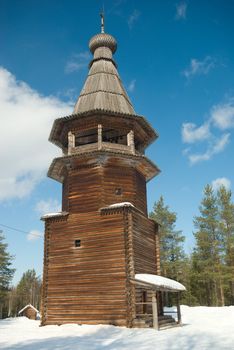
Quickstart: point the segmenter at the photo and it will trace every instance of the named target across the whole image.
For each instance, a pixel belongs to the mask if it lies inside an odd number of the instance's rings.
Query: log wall
[[[102,167],[97,165],[97,166],[91,168],[87,167],[77,170],[71,170],[67,179],[68,185],[68,207],[70,213],[83,213],[96,211],[100,208],[102,201],[102,174],[103,172]]]
[[[147,216],[146,193],[146,182],[143,176],[125,159],[116,156],[90,160],[72,158],[63,184],[63,210],[68,212],[69,216],[46,219],[45,245],[44,252],[44,271],[42,297],[42,324],[84,323],[89,324],[112,324],[131,327],[136,316],[135,302],[142,301],[142,292],[130,283],[130,279],[135,277],[135,273],[157,273],[157,254],[155,230],[155,225]],[[114,203],[131,202],[135,207],[99,210]],[[75,241],[79,241],[80,246],[75,246]],[[115,192],[120,188],[120,193]]]
[[[84,166],[79,169],[69,170],[68,176],[65,179],[63,185],[63,210],[68,211],[71,213],[83,213],[97,211],[102,207],[121,202],[130,202],[145,214],[147,214],[146,193],[146,186],[144,177],[134,168],[124,165],[120,162],[116,164],[116,160],[110,160],[105,164],[98,164],[91,166]]]
[[[144,216],[138,213],[133,212],[133,237],[134,263],[135,273],[144,273],[155,274],[157,273],[156,254],[156,241],[155,224],[151,220]]]
[[[30,319],[35,320],[36,320],[37,314],[37,312],[33,309],[30,307],[27,308],[22,312],[21,316],[24,316]]]
[[[134,266],[134,270],[135,274],[139,273],[158,274],[160,270],[159,259],[158,238],[157,225],[151,220],[141,214],[137,212],[132,212],[133,232],[133,246]],[[135,302],[137,303],[146,302],[150,305],[137,305],[135,310],[135,314],[138,315],[143,313],[152,314],[152,310],[151,303],[152,296],[150,291],[140,287],[136,286],[135,289]]]
[[[51,324],[74,323],[127,325],[126,273],[125,254],[124,219],[123,213],[101,216],[99,212],[94,212],[83,214],[70,214],[67,220],[48,219],[47,224],[45,258],[45,265],[43,287],[43,315],[42,324]],[[75,242],[80,239],[81,247],[75,247]]]

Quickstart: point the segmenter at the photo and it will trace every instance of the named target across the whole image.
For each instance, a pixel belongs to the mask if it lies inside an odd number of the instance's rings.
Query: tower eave
[[[65,126],[69,127],[70,122],[77,120],[81,120],[82,118],[91,117],[97,118],[102,116],[104,117],[113,118],[115,117],[122,118],[122,120],[127,120],[134,121],[134,123],[138,124],[142,127],[145,132],[147,136],[144,142],[144,146],[145,148],[151,144],[155,140],[159,137],[159,134],[155,131],[147,120],[143,116],[132,114],[125,114],[111,111],[103,109],[97,109],[81,113],[73,114],[63,117],[56,119],[54,122],[50,133],[49,140],[52,143],[63,149],[65,145],[65,141],[63,137],[63,133]]]
[[[121,158],[127,162],[131,161],[133,166],[144,176],[147,182],[159,174],[162,171],[153,162],[146,157],[141,155],[135,155],[125,154],[113,151],[102,151],[97,150],[88,152],[55,158],[52,162],[50,166],[48,171],[47,176],[57,181],[62,183],[65,177],[68,168],[71,170],[75,162],[81,163],[85,160],[86,165],[90,167],[99,164],[99,165],[103,163],[104,159],[107,159],[111,157]]]

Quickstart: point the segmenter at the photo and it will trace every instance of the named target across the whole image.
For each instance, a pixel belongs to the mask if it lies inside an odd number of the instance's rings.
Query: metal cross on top
[[[104,33],[104,12],[103,10],[100,14],[101,18],[101,33]]]

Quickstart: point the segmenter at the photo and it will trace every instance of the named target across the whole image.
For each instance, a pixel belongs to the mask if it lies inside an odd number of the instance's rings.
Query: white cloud
[[[21,176],[17,176],[18,170],[19,170],[16,163],[15,165],[11,166],[11,170],[4,169],[5,174],[0,174],[0,201],[11,198],[22,198],[29,195],[35,186],[40,180],[42,176],[42,173],[35,171],[30,172],[25,174]],[[15,158],[14,152],[10,152],[12,157]],[[7,167],[10,161],[10,160],[5,163]],[[7,178],[7,174],[9,175]]]
[[[183,156],[184,155],[185,156],[189,154],[191,150],[191,149],[192,148],[188,147],[186,148],[182,151]]]
[[[43,237],[43,235],[40,231],[36,230],[31,230],[27,236],[27,240],[31,241],[36,240]]]
[[[60,212],[61,210],[61,204],[55,199],[50,198],[47,200],[42,200],[37,203],[35,207],[35,210],[41,215],[43,215],[52,212]]]
[[[131,92],[133,92],[135,90],[136,80],[137,79],[133,79],[129,84],[128,86],[128,90]]]
[[[140,12],[136,9],[134,9],[133,13],[129,16],[128,21],[127,20],[129,28],[132,29],[135,23],[139,18],[140,16]]]
[[[228,133],[224,134],[218,139],[215,139],[208,147],[208,148],[205,153],[195,154],[190,154],[188,157],[191,165],[192,164],[193,165],[199,162],[204,161],[210,160],[213,156],[217,154],[222,152],[225,148],[229,142],[230,138],[230,134]]]
[[[175,18],[178,20],[183,20],[181,19],[185,20],[186,19],[187,11],[187,6],[186,2],[182,2],[176,5],[176,14]]]
[[[198,127],[193,123],[183,123],[182,126],[182,138],[183,142],[188,143],[194,143],[196,142],[205,140],[209,138],[210,136],[210,127],[209,123],[206,123]]]
[[[112,6],[107,12],[107,16],[108,15],[111,13],[116,14],[114,15],[122,16],[122,12],[121,8],[120,8],[122,4],[126,2],[126,0],[115,0],[111,2],[110,2],[109,6],[113,5]]]
[[[230,189],[231,185],[231,181],[228,179],[224,177],[220,178],[218,178],[212,181],[212,186],[214,190],[215,191],[216,191],[222,186],[223,186],[228,190]]]
[[[57,95],[58,98],[64,98],[66,100],[70,101],[74,101],[74,105],[78,95],[78,92],[76,88],[68,88],[70,89],[65,89],[58,92]]]
[[[214,106],[211,112],[211,116],[212,120],[216,127],[217,127],[222,130],[225,130],[234,127],[234,104],[232,99],[230,102],[222,104],[220,104],[216,106]]]
[[[196,126],[196,124],[192,123],[183,123],[181,131],[182,137],[182,141],[187,144],[193,144],[193,147],[187,147],[182,151],[183,155],[187,157],[192,165],[202,161],[206,161],[210,159],[215,155],[224,151],[229,142],[231,137],[231,133],[221,133],[221,131],[231,129],[234,127],[234,98],[230,98],[227,102],[218,104],[212,107],[209,114],[209,118],[200,126]],[[201,152],[195,153],[193,149],[200,142],[206,142],[207,146],[205,152]]]
[[[196,75],[204,75],[208,74],[211,69],[215,68],[216,64],[216,63],[215,59],[209,56],[207,56],[202,60],[200,61],[196,59],[195,58],[191,59],[189,67],[185,70],[183,71],[183,75],[188,79]]]
[[[224,134],[223,134],[220,139],[217,140],[214,145],[213,150],[213,154],[216,154],[222,152],[228,143],[229,143],[230,139],[230,134],[228,133]]]
[[[66,63],[65,69],[65,73],[70,73],[81,70],[87,67],[89,62],[91,58],[91,54],[87,51],[86,51],[75,54],[73,54],[71,59]]]
[[[48,142],[48,136],[55,118],[70,114],[72,110],[71,103],[64,103],[59,99],[52,96],[43,96],[31,88],[25,83],[17,80],[11,73],[2,67],[0,67],[0,98],[1,124],[0,144],[2,165],[0,175],[0,200],[5,200],[13,198],[21,198],[29,194],[45,174],[52,159],[60,153],[58,148]]]

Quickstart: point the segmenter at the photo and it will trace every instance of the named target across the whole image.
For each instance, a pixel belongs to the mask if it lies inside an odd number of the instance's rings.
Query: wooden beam
[[[70,155],[71,154],[73,149],[75,146],[75,136],[70,130],[68,133],[68,155]]]
[[[127,144],[130,148],[132,154],[135,154],[135,147],[134,136],[134,132],[132,129],[127,135]]]
[[[180,302],[180,293],[177,293],[177,316],[178,320],[177,323],[180,324],[182,323],[181,315]]]
[[[154,329],[159,330],[158,319],[157,301],[156,297],[156,293],[154,291],[152,294],[152,303],[153,319],[153,327]]]
[[[98,124],[98,150],[101,150],[102,148],[102,125],[100,124]]]

